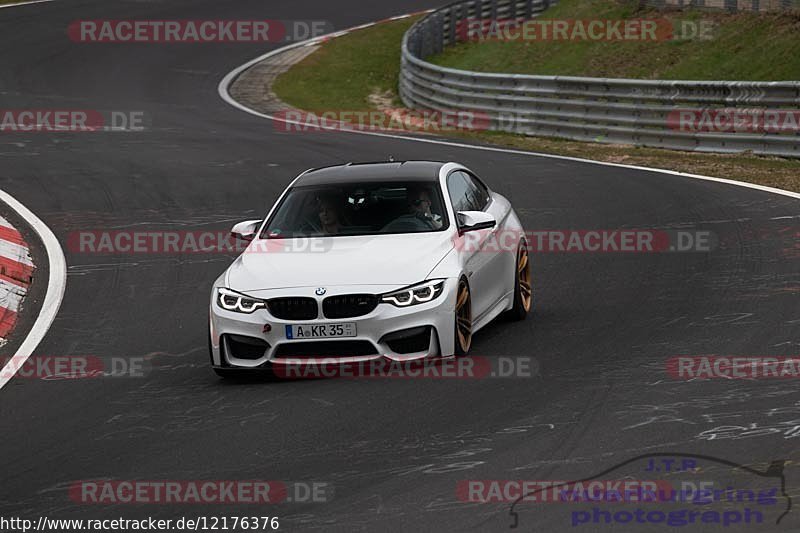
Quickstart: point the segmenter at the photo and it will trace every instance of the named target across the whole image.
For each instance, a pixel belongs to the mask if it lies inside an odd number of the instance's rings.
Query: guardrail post
[[[443,41],[444,37],[443,32],[443,17],[442,12],[437,12],[436,16],[434,19],[433,35],[432,50],[433,54],[437,54],[443,51]]]
[[[431,35],[430,31],[427,31],[430,24],[430,19],[420,29],[420,57],[422,59],[429,57],[431,48],[430,47]]]
[[[450,7],[450,24],[448,34],[448,42],[450,45],[455,44],[458,40],[457,28],[461,25],[460,16],[461,11],[460,4]]]

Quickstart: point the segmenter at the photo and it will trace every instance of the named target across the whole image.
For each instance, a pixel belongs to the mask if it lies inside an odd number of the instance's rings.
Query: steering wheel
[[[414,213],[414,217],[420,220],[425,224],[428,229],[436,229],[434,221],[432,217],[419,212]]]

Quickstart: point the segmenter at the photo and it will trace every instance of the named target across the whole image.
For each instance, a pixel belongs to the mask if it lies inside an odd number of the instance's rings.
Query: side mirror
[[[497,223],[493,216],[483,211],[459,211],[456,215],[458,223],[458,229],[461,234],[472,231],[491,228],[495,227]]]
[[[252,241],[255,237],[258,230],[263,221],[261,220],[248,220],[236,224],[231,230],[231,234],[235,239],[243,241]]]

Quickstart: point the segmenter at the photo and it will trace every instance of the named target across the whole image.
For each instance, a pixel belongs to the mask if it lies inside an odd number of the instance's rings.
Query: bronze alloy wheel
[[[517,283],[520,302],[526,313],[530,311],[532,299],[531,271],[528,256],[528,252],[526,246],[521,246],[518,253],[517,270]]]
[[[521,241],[518,247],[517,258],[514,273],[514,284],[513,303],[512,307],[505,315],[512,320],[524,320],[532,309],[534,304],[533,299],[533,290],[531,268],[527,242]]]
[[[466,354],[470,348],[472,336],[472,323],[471,300],[469,287],[465,279],[461,279],[459,282],[455,312],[455,329],[456,353],[460,355]]]

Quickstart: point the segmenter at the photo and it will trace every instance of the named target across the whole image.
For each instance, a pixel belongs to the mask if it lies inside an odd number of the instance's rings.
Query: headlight
[[[224,288],[218,288],[218,296],[217,300],[220,306],[225,310],[249,314],[255,311],[266,307],[266,302],[248,297]]]
[[[395,291],[382,295],[381,302],[389,303],[398,307],[404,307],[429,302],[433,300],[442,294],[445,280],[430,280],[417,285]]]

